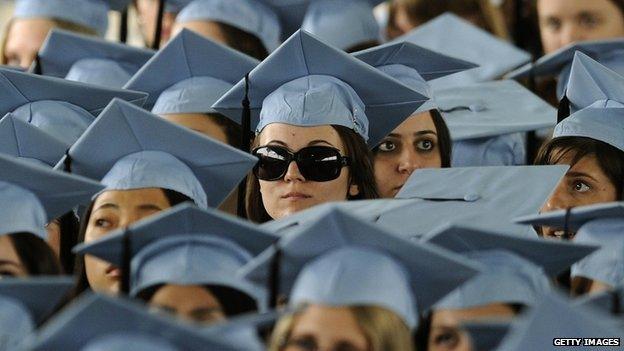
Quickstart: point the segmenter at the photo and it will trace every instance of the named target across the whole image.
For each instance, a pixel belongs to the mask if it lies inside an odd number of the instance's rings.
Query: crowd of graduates
[[[624,350],[624,0],[15,0],[0,43],[0,350],[139,351],[148,350],[391,351]],[[139,31],[143,47],[128,44],[133,27]]]

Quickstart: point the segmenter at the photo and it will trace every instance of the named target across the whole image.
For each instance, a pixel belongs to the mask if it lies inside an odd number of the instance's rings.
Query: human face
[[[136,0],[136,7],[138,15],[138,21],[144,40],[148,46],[152,46],[154,39],[158,14],[158,0]],[[168,42],[171,37],[172,28],[176,15],[172,13],[166,12],[163,15],[161,37],[161,47]]]
[[[0,235],[0,279],[3,277],[25,277],[29,275],[28,271],[21,261],[9,236],[5,235]]]
[[[285,347],[280,350],[285,351],[310,351],[314,350],[333,351],[365,351],[369,350],[369,343],[366,336],[359,326],[355,317],[348,307],[333,307],[318,305],[309,305],[305,310],[295,317],[290,335]]]
[[[181,113],[179,114],[167,114],[160,116],[163,118],[171,122],[195,131],[227,144],[228,143],[228,139],[223,127],[216,123],[214,119],[220,117],[213,117],[198,113]]]
[[[46,38],[49,31],[56,26],[52,20],[44,19],[13,19],[9,27],[8,31],[3,55],[6,59],[6,64],[12,66],[17,66],[26,69],[30,67],[43,43]]]
[[[579,281],[582,281],[588,279],[583,277],[572,277],[572,287],[573,293],[577,296],[586,295],[590,295],[604,292],[613,290],[614,287],[609,284],[602,282],[603,281],[589,279],[588,285],[582,284],[584,285],[582,290],[574,287],[579,285]]]
[[[410,117],[384,138],[375,150],[374,165],[375,177],[381,197],[386,198],[393,198],[405,183],[414,170],[424,168],[441,168],[441,160],[436,129],[430,113],[424,112]]]
[[[599,203],[617,201],[617,190],[615,186],[601,168],[595,156],[591,155],[587,155],[581,159],[573,166],[569,169],[564,178],[558,185],[551,196],[541,210],[541,212],[548,212],[558,210],[562,210],[575,207]],[[565,233],[558,228],[542,227],[541,232],[544,236],[556,238],[561,238]],[[561,157],[557,164],[570,164],[573,156],[569,153]]]
[[[222,44],[227,45],[227,39],[220,26],[218,23],[211,21],[190,21],[186,22],[175,22],[173,29],[174,36],[184,29],[190,30],[200,35]]]
[[[166,285],[157,290],[149,302],[150,308],[160,311],[166,312],[188,322],[204,324],[210,324],[227,319],[221,305],[215,296],[206,288],[202,286],[170,285]]]
[[[538,0],[537,4],[541,37],[544,50],[546,54],[551,53],[571,43],[579,41],[605,39],[624,36],[624,16],[619,8],[610,0]]]
[[[511,307],[503,304],[494,304],[490,305],[458,310],[439,310],[434,312],[432,316],[430,332],[428,342],[428,351],[468,351],[473,350],[470,335],[461,329],[461,324],[468,322],[490,319],[500,320],[513,318],[515,314]]]
[[[47,237],[47,241],[48,245],[52,248],[57,257],[60,257],[61,236],[61,232],[60,223],[59,219],[55,219],[46,225]]]
[[[331,181],[323,182],[308,181],[301,175],[295,162],[291,162],[285,175],[282,179],[275,181],[259,181],[263,204],[268,214],[274,219],[282,218],[294,213],[314,206],[332,201],[345,201],[348,195],[355,196],[359,193],[358,185],[350,185],[350,177],[348,168],[343,168],[338,178]],[[293,152],[309,146],[328,146],[338,149],[342,156],[346,155],[345,148],[337,131],[330,126],[301,127],[280,123],[274,123],[265,127],[259,135],[259,147],[268,145],[285,147]]]
[[[85,234],[84,243],[91,242],[104,236],[115,229],[124,228],[141,219],[171,207],[163,191],[157,188],[147,188],[145,189],[114,191],[107,191],[98,196],[94,203]],[[85,254],[85,268],[89,284],[94,291],[112,294],[118,293],[121,274],[119,269],[109,263]]]

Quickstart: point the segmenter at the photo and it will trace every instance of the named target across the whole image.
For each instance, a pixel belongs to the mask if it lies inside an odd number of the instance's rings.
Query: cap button
[[[470,202],[474,202],[480,199],[480,195],[479,195],[475,193],[469,193],[464,196],[464,201]]]
[[[473,104],[469,106],[470,111],[473,112],[481,112],[485,110],[485,106],[484,106],[480,104]]]

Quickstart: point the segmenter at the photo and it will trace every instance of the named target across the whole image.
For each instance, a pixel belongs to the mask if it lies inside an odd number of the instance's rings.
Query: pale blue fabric
[[[0,153],[9,155],[52,167],[61,159],[67,148],[65,144],[34,126],[28,123],[14,117],[9,113],[0,120]]]
[[[581,227],[574,238],[574,242],[597,245],[601,248],[591,255],[572,266],[571,277],[583,277],[602,282],[614,287],[624,285],[624,237],[622,234],[624,231],[624,218],[605,218],[591,221]]]
[[[16,0],[13,18],[45,18],[62,20],[83,26],[93,30],[100,36],[104,36],[108,27],[108,6],[100,0]]]

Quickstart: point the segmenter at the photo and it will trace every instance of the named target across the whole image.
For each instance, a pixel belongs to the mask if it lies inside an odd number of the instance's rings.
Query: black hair
[[[51,275],[58,275],[62,274],[62,269],[54,252],[44,240],[34,234],[23,232],[10,234],[8,236],[22,264],[30,276]]]
[[[226,45],[261,61],[268,57],[269,53],[268,48],[267,49],[259,38],[252,34],[225,23],[221,22],[215,22],[218,23],[226,41]]]
[[[240,145],[242,129],[240,125],[223,115],[218,113],[207,113],[206,115],[223,130],[227,138],[227,143],[232,146],[236,148],[240,148]]]
[[[80,228],[80,224],[77,216],[71,211],[56,219],[59,227],[60,237],[59,260],[64,272],[70,275],[73,271],[75,262],[75,256],[71,250],[77,243],[78,235]]]
[[[429,111],[435,127],[436,129],[438,140],[438,146],[440,154],[441,160],[441,168],[447,168],[451,167],[452,153],[452,142],[449,129],[443,118],[441,113],[438,109],[434,109]]]

